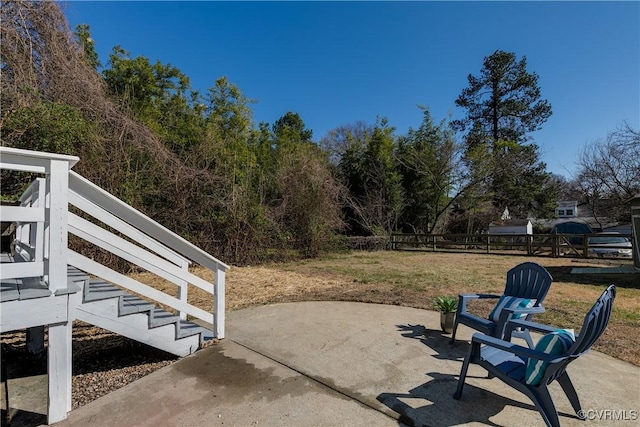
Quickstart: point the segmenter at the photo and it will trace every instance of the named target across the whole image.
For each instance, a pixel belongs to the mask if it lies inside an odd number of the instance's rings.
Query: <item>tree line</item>
[[[540,128],[552,113],[550,104],[542,98],[536,73],[527,70],[526,58],[499,50],[486,57],[478,75],[471,75],[455,103],[466,112],[463,120],[437,120],[421,105],[422,121],[401,136],[383,116],[371,124],[360,122],[337,127],[317,140],[297,112],[288,111],[273,123],[253,123],[250,98],[225,77],[217,78],[205,93],[191,88],[188,77],[174,66],[140,56],[134,58],[122,47],[114,47],[104,67],[100,62],[87,24],[71,30],[58,3],[9,1],[2,2],[2,145],[81,156],[76,170],[110,192],[214,255],[238,263],[311,255],[341,247],[345,235],[384,235],[396,231],[427,233],[481,231],[506,208],[516,217],[551,217],[560,195],[589,195],[588,201],[622,199],[637,190],[638,157],[635,164],[636,179],[623,191],[613,178],[609,189],[587,172],[586,163],[604,155],[594,148],[584,154],[585,168],[573,184],[549,173],[529,135]],[[29,179],[13,174],[3,174],[3,194],[17,194]],[[630,128],[617,134],[629,138],[637,157],[638,133]]]

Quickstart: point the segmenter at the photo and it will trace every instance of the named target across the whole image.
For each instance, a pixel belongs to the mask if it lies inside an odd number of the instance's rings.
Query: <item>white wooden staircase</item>
[[[86,322],[179,356],[185,356],[198,350],[205,340],[213,338],[212,331],[187,320],[183,320],[180,316],[167,311],[141,298],[126,292],[120,288],[101,279],[89,280],[89,276],[71,266],[69,273],[83,278],[82,295],[81,303],[76,307],[76,319]]]
[[[39,175],[19,199],[19,206],[0,206],[0,218],[3,224],[11,223],[16,229],[12,252],[0,256],[0,333],[27,328],[32,339],[44,338],[44,327],[48,329],[48,372],[49,380],[48,423],[64,420],[71,409],[72,324],[74,320],[86,322],[180,356],[188,355],[199,349],[206,339],[224,338],[225,302],[225,272],[229,267],[71,170],[78,157],[0,147],[0,169]],[[80,239],[85,247],[115,256],[139,270],[147,271],[160,282],[173,284],[173,291],[169,293],[156,283],[144,283],[112,269],[69,247],[69,234]],[[197,287],[212,297],[208,310],[189,304],[188,289]],[[192,273],[189,268],[193,263],[211,271],[212,283]],[[36,341],[27,345],[39,346]]]

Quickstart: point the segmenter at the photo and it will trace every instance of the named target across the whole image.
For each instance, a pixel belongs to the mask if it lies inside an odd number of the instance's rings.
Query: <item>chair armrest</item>
[[[514,314],[528,315],[531,314],[543,313],[545,311],[544,307],[540,306],[535,307],[506,307],[502,309],[499,316],[498,323],[503,325],[509,322],[509,319],[513,317]],[[526,316],[522,316],[523,318]]]
[[[472,338],[472,346],[475,342],[477,345],[482,344],[487,346],[505,351],[524,358],[530,358],[547,362],[554,362],[566,358],[566,356],[562,356],[546,353],[522,346],[490,336],[478,333],[475,333]]]
[[[502,310],[504,311],[511,314],[538,314],[543,313],[547,310],[542,306],[535,306],[533,307],[507,307]]]
[[[459,294],[458,307],[457,313],[459,313],[467,311],[466,306],[468,301],[472,300],[481,299],[499,299],[500,297],[499,295],[489,294]]]
[[[500,295],[490,294],[461,294],[460,293],[459,298],[469,299],[480,299],[493,298],[497,299],[500,298]]]
[[[527,329],[530,330],[546,334],[558,331],[560,328],[552,326],[542,324],[522,319],[515,319],[508,322],[505,328],[505,337],[510,336],[512,331],[517,328]]]

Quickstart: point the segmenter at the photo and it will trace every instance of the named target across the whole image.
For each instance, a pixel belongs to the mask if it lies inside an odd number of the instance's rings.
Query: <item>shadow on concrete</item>
[[[10,408],[8,411],[3,409],[2,411],[2,425],[9,427],[34,427],[46,425],[47,421],[47,416],[43,414]]]
[[[454,400],[453,395],[457,386],[459,376],[440,372],[430,372],[426,374],[431,380],[404,393],[385,392],[378,395],[376,399],[399,415],[398,421],[399,425],[416,426],[452,426],[475,422],[493,426],[499,426],[490,419],[503,411],[507,405],[531,410],[533,416],[537,416],[537,410],[533,404],[526,404],[503,396],[466,382],[461,400]],[[403,337],[418,340],[434,352],[433,356],[437,359],[463,362],[470,345],[467,340],[456,340],[454,344],[449,344],[450,336],[437,329],[430,329],[420,324],[395,325]],[[478,379],[491,381],[491,377],[467,375],[468,379]],[[559,415],[578,419],[575,414],[559,412]]]
[[[427,374],[431,380],[404,393],[381,393],[376,399],[400,415],[398,422],[410,426],[451,426],[474,422],[498,426],[489,419],[501,412],[506,405],[511,405],[529,408],[522,404],[468,384],[465,387],[465,394],[462,401],[456,401],[452,397],[457,385],[457,378],[453,375],[432,372]],[[475,401],[478,396],[482,397],[481,401]]]
[[[418,340],[425,345],[432,349],[435,353],[434,357],[438,359],[453,360],[463,361],[469,346],[468,340],[457,340],[452,346],[449,342],[450,338],[450,334],[446,334],[438,329],[430,329],[421,324],[415,325],[408,324],[406,325],[396,325],[399,331],[404,332],[400,335],[404,337]]]
[[[513,401],[469,384],[465,384],[465,394],[462,401],[455,401],[452,396],[457,386],[458,376],[439,372],[430,372],[426,374],[431,380],[404,393],[397,393],[385,392],[377,396],[377,400],[395,412],[399,414],[398,425],[417,426],[451,426],[474,422],[497,426],[490,418],[501,412],[507,404],[528,408],[519,402]],[[438,329],[431,329],[419,324],[396,325],[403,337],[418,340],[432,350],[435,359],[463,362],[470,344],[465,340],[457,340],[454,344],[450,344],[450,335],[445,333]],[[472,401],[477,396],[482,396],[482,404],[477,404]],[[468,378],[488,378],[468,376]],[[536,409],[531,404],[531,409]]]
[[[22,345],[16,347],[1,343],[2,375],[0,389],[2,396],[1,408],[2,412],[2,425],[14,427],[34,427],[46,424],[47,420],[46,411],[46,380],[41,379],[46,377],[47,367],[47,359],[46,352],[34,355],[26,351],[26,346]],[[35,410],[33,411],[27,410],[26,407]]]
[[[461,400],[454,400],[453,395],[457,386],[458,377],[453,375],[430,372],[426,374],[431,380],[404,393],[396,393],[386,392],[378,395],[377,400],[400,415],[398,419],[399,425],[416,426],[453,426],[476,422],[492,426],[499,426],[490,419],[503,411],[506,406],[514,406],[532,411],[532,417],[539,416],[534,404],[527,404],[507,398],[476,386],[466,383]],[[575,415],[560,412],[559,415],[578,419]]]

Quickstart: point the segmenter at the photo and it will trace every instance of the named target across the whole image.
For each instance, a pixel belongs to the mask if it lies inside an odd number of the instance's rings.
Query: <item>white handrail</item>
[[[19,202],[24,205],[24,204],[28,203],[32,200],[34,192],[37,189],[42,185],[42,183],[39,179],[33,181],[23,193],[19,199]]]
[[[76,156],[49,153],[1,146],[0,149],[0,169],[39,173],[48,173],[51,161],[63,161],[67,163],[69,171],[80,159]]]
[[[0,206],[0,214],[3,222],[16,222],[21,223],[44,222],[45,216],[44,207],[20,206]]]
[[[185,257],[201,265],[214,271],[220,269],[224,271],[228,270],[229,266],[184,239],[125,203],[75,172],[69,171],[69,186],[71,190],[79,194],[96,205],[109,212],[140,230],[151,237],[176,251]]]
[[[88,213],[93,217],[140,244],[176,265],[192,264],[189,260],[176,252],[152,239],[148,236],[129,224],[125,222],[76,193],[70,190],[69,195],[69,203],[83,211]]]
[[[174,283],[177,287],[177,300],[164,294],[169,299],[158,299],[159,293],[140,293],[177,310],[180,317],[185,320],[187,314],[193,315],[193,306],[187,304],[189,283],[213,295],[212,316],[196,316],[213,326],[214,337],[224,338],[225,318],[225,271],[230,267],[202,250],[73,171],[69,171],[69,203],[123,234],[129,239],[153,251],[156,255],[115,235],[104,229],[73,214],[69,213],[69,231],[85,240],[162,278]],[[213,271],[214,283],[212,284],[188,272],[189,261],[195,262]],[[127,280],[122,280],[118,274],[110,270],[109,276],[119,279],[118,285],[138,292],[139,285]],[[98,274],[95,265],[91,265],[92,271],[86,270],[87,262],[85,259],[80,266],[70,263],[80,269],[99,276],[106,280],[112,280],[103,275],[105,270],[101,268],[102,274]],[[188,305],[191,310],[184,310]]]
[[[182,280],[186,281],[211,294],[215,292],[212,284],[159,257],[154,255],[135,245],[71,213],[69,213],[69,231],[81,238],[147,270],[167,280],[176,284]]]
[[[143,296],[181,311],[185,312],[206,322],[212,324],[214,323],[214,317],[212,313],[203,310],[197,307],[184,302],[177,298],[169,296],[165,293],[108,268],[103,265],[73,251],[69,250],[68,255],[69,264],[74,266],[86,272],[97,276],[117,285],[121,286]]]
[[[46,174],[46,179],[40,178],[25,191],[21,198],[21,207],[3,206],[0,211],[4,220],[9,220],[24,224],[19,238],[25,250],[38,254],[37,259],[32,256],[28,265],[14,266],[3,271],[3,277],[8,274],[14,277],[25,273],[30,266],[38,276],[43,276],[53,292],[66,284],[66,264],[72,265],[107,280],[113,277],[117,284],[175,309],[183,319],[189,314],[213,324],[215,337],[224,338],[225,296],[225,272],[230,267],[179,236],[70,169],[79,161],[79,157],[0,147],[0,167],[9,170]],[[175,284],[177,288],[176,298],[137,282],[124,279],[117,273],[67,249],[68,231],[84,240]],[[187,285],[193,285],[213,295],[212,314],[187,303]],[[213,284],[189,272],[188,266],[192,261],[213,271]],[[88,221],[68,211],[69,204],[74,206],[127,238],[119,237],[96,223]],[[44,245],[44,258],[39,252]]]

